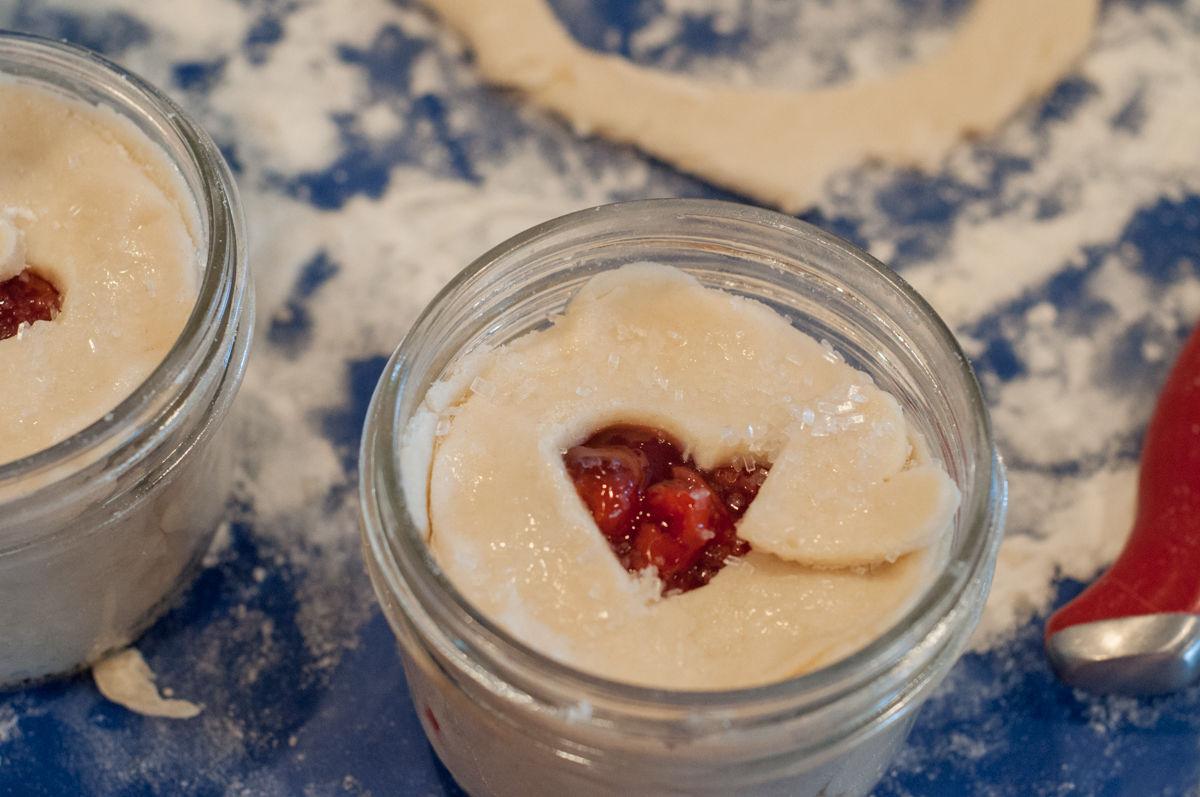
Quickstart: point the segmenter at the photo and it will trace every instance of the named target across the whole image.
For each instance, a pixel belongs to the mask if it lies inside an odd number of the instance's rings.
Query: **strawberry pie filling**
[[[51,321],[56,317],[62,306],[62,296],[53,284],[34,273],[28,269],[24,269],[19,275],[0,282],[0,340],[15,336],[22,324],[31,325],[38,321]]]
[[[685,592],[706,585],[732,557],[743,557],[751,546],[736,536],[735,523],[742,517],[767,475],[765,466],[749,473],[726,465],[709,470],[698,468],[685,456],[679,443],[662,430],[638,425],[612,425],[597,432],[580,445],[568,449],[563,460],[576,489],[620,563],[633,574],[653,567],[662,581],[664,593]]]

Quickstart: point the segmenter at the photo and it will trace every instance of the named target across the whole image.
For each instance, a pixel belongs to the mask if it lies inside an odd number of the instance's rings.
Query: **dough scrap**
[[[828,176],[870,161],[928,169],[936,167],[962,137],[989,134],[1026,102],[1050,89],[1086,50],[1098,12],[1099,0],[977,0],[951,42],[939,56],[884,79],[805,92],[723,86],[635,65],[620,57],[590,51],[575,41],[544,0],[421,0],[468,39],[486,81],[522,90],[532,103],[565,116],[581,134],[595,133],[629,144],[710,181],[795,214],[815,204]]]
[[[106,658],[92,667],[93,676],[98,689],[105,698],[139,714],[150,716],[180,719],[194,718],[202,711],[201,707],[189,701],[177,699],[163,699],[153,682],[156,676],[137,649],[128,648]]]

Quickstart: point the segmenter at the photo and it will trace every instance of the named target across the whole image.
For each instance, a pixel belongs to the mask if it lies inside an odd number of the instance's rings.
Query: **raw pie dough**
[[[54,320],[34,323],[0,345],[0,465],[37,452],[78,432],[113,409],[153,372],[176,341],[195,303],[201,267],[198,249],[199,220],[182,178],[162,150],[124,118],[105,108],[91,107],[0,80],[0,280],[20,273],[27,265],[61,291],[62,309]]]
[[[759,303],[701,287],[690,275],[660,265],[638,264],[599,275],[584,286],[554,327],[466,359],[456,374],[430,389],[405,438],[404,471],[413,478],[404,486],[417,507],[428,503],[428,517],[417,518],[448,577],[476,607],[526,643],[572,665],[616,680],[679,689],[722,689],[770,683],[838,660],[879,636],[914,602],[938,565],[960,494],[946,472],[936,465],[893,399],[835,354]],[[774,463],[759,494],[739,525],[739,535],[755,546],[750,555],[725,567],[706,587],[660,599],[657,578],[632,576],[619,565],[565,473],[562,453],[597,429],[619,421],[660,427],[683,442],[698,465]]]
[[[189,701],[162,697],[154,683],[156,676],[137,649],[127,648],[112,655],[93,666],[92,673],[98,689],[105,698],[141,715],[178,719],[188,719],[196,716],[203,711],[201,707]]]
[[[939,56],[883,80],[803,92],[721,86],[634,65],[620,57],[592,52],[576,42],[543,0],[423,0],[469,40],[484,78],[493,83],[521,89],[533,103],[565,116],[581,134],[595,132],[618,141],[630,143],[689,172],[789,212],[800,212],[815,203],[828,176],[875,159],[896,166],[934,168],[963,136],[989,134],[1028,100],[1050,89],[1085,51],[1098,10],[1099,0],[977,0],[953,40]]]

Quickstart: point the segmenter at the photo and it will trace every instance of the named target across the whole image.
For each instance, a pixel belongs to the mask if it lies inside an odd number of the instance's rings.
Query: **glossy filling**
[[[705,585],[734,557],[743,557],[751,546],[736,536],[735,523],[743,516],[764,481],[769,466],[747,471],[726,465],[709,470],[699,468],[685,456],[679,443],[662,430],[639,425],[615,425],[604,428],[565,453],[564,462],[576,489],[623,567],[636,574],[652,566],[663,583],[664,593],[685,592]]]
[[[22,324],[30,325],[39,321],[51,321],[56,317],[62,306],[62,296],[53,284],[34,273],[28,269],[24,269],[20,274],[0,283],[0,340],[15,336]]]

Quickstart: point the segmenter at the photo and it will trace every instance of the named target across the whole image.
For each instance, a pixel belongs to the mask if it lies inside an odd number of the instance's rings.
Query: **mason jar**
[[[1007,487],[978,383],[955,338],[926,302],[895,273],[857,248],[804,222],[761,209],[714,201],[649,199],[578,212],[530,229],[486,253],[449,283],[422,314],[390,360],[375,391],[365,427],[360,463],[365,556],[376,594],[397,637],[413,701],[430,742],[455,779],[474,797],[641,797],[679,795],[811,797],[867,794],[897,754],[921,704],[961,655],[985,601],[1003,528]],[[644,260],[679,267],[705,285],[764,303],[816,340],[827,339],[845,360],[894,396],[962,493],[943,565],[906,613],[874,641],[835,664],[781,682],[724,691],[670,691],[616,682],[579,671],[529,648],[467,602],[438,566],[412,516],[407,496],[423,494],[402,454],[405,430],[430,387],[479,346],[494,347],[550,324],[584,282],[599,272]]]
[[[128,644],[161,615],[197,571],[225,512],[231,485],[229,436],[223,424],[243,376],[252,327],[253,292],[248,273],[243,215],[234,180],[213,141],[162,92],[92,52],[67,44],[14,33],[0,34],[0,79],[78,106],[96,108],[145,135],[177,170],[184,200],[194,203],[200,266],[197,300],[180,335],[156,369],[125,399],[77,433],[30,455],[0,464],[0,688],[17,688],[77,670]]]

